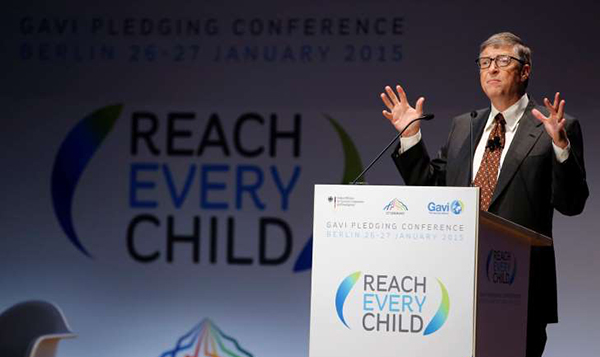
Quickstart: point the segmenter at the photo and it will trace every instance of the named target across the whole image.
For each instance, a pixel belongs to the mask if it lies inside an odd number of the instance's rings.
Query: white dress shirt
[[[515,103],[503,112],[498,111],[491,103],[491,110],[484,128],[484,131],[474,153],[473,166],[473,179],[475,178],[481,164],[489,135],[493,127],[495,116],[501,112],[506,122],[505,145],[501,155],[500,164],[500,169],[497,174],[500,175],[502,165],[516,132],[521,119],[529,103],[528,95],[525,94]],[[401,137],[400,142],[399,155],[408,150],[419,142],[422,137],[420,129],[416,134],[409,137]],[[563,149],[557,146],[552,142],[555,155],[558,162],[562,163],[568,159],[570,151],[570,143]]]

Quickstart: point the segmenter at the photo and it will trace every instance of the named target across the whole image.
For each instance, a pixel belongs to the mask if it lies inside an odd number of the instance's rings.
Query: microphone
[[[406,126],[402,131],[397,134],[394,138],[379,154],[350,184],[352,185],[356,184],[359,179],[363,177],[366,172],[372,167],[389,148],[391,146],[397,141],[407,128],[415,122],[422,120],[428,121],[434,119],[434,114],[423,114],[422,116],[412,120]]]
[[[471,187],[473,184],[473,161],[474,157],[473,144],[473,120],[477,115],[477,111],[473,110],[470,114],[470,133],[469,140],[470,138],[469,155],[469,172],[468,185]]]

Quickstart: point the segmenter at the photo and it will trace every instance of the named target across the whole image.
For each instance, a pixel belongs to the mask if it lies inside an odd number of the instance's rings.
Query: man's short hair
[[[531,65],[531,49],[527,46],[524,43],[519,37],[512,33],[508,32],[501,32],[493,35],[483,42],[480,46],[480,53],[484,51],[488,47],[493,46],[491,47],[508,46],[513,46],[516,56],[521,60],[527,64]]]

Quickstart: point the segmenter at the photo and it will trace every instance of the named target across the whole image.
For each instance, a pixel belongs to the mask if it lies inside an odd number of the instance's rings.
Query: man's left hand
[[[566,121],[564,115],[565,100],[560,100],[560,94],[558,91],[555,95],[554,102],[551,104],[548,98],[544,98],[544,103],[549,111],[549,116],[545,116],[538,109],[533,109],[532,113],[536,118],[542,122],[548,135],[552,138],[554,144],[563,149],[567,147],[568,143],[567,134],[565,128]]]

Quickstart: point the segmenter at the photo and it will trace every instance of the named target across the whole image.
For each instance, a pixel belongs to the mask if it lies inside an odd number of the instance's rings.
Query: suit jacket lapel
[[[470,154],[473,159],[478,144],[482,138],[483,133],[488,119],[491,111],[491,107],[487,109],[482,111],[474,121],[473,133],[475,138],[474,139]],[[473,171],[472,175],[471,180],[474,180],[475,173]],[[473,170],[470,167],[469,170]],[[468,183],[469,186],[472,183]]]
[[[509,148],[501,168],[500,174],[497,183],[490,205],[490,208],[502,192],[506,187],[516,173],[522,162],[526,157],[543,132],[543,127],[540,121],[535,118],[530,111],[537,105],[531,99],[520,122],[512,142]]]
[[[460,166],[461,168],[448,183],[451,186],[470,186],[469,177],[469,172],[473,169],[468,166],[470,162],[469,155],[472,158],[483,133],[491,108],[477,111],[477,116],[472,119],[473,127],[473,144],[471,145],[470,140],[469,127],[466,128],[467,132],[466,139],[461,147],[457,158],[457,162],[466,164]],[[471,180],[475,179],[471,176]]]

